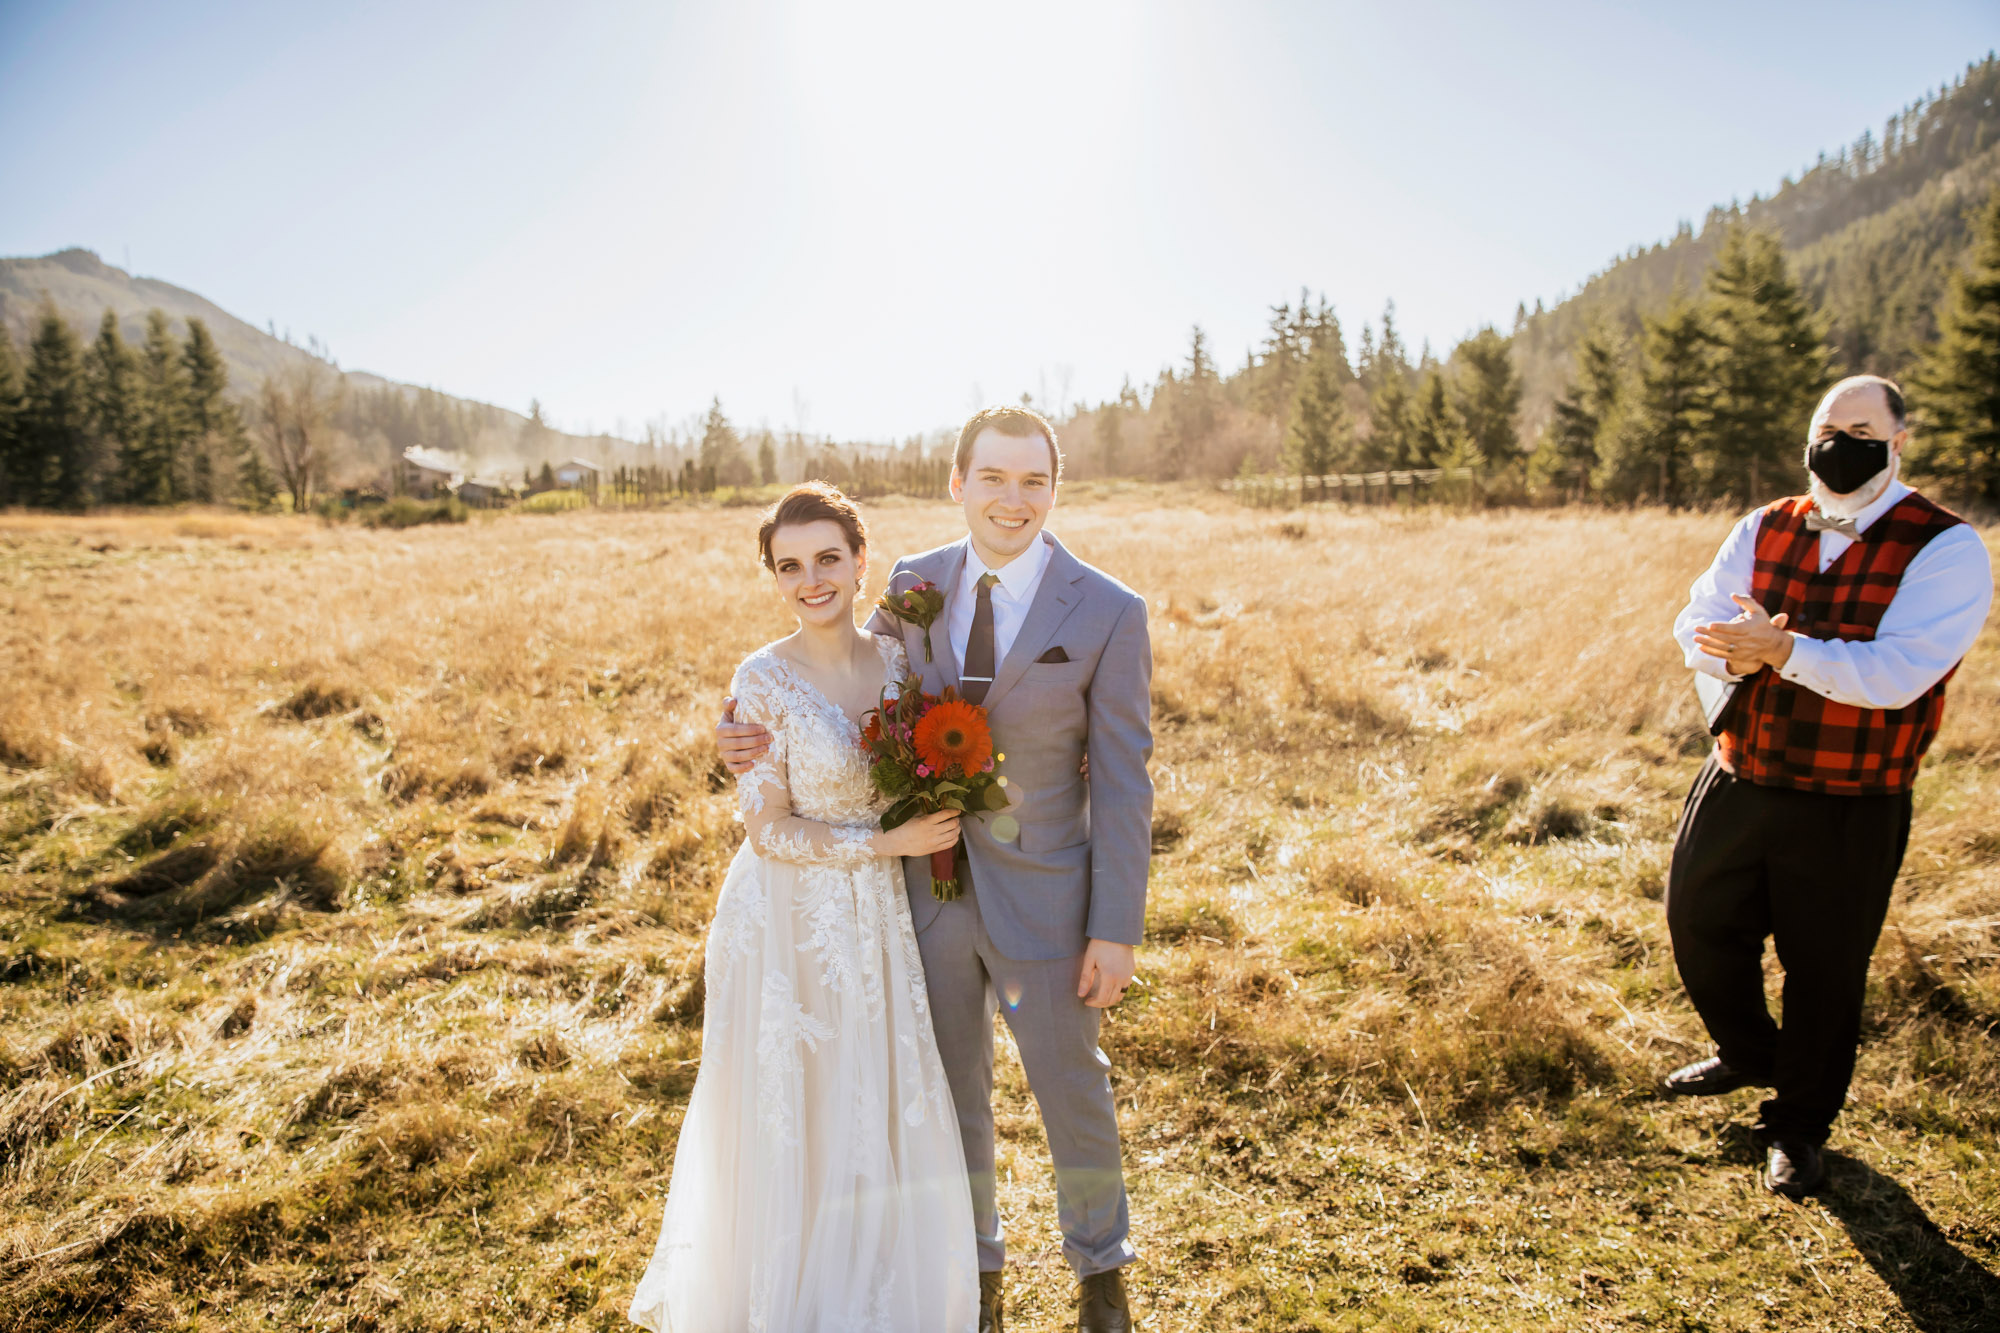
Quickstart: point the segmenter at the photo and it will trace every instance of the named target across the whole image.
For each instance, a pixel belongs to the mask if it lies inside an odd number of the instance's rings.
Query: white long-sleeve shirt
[[[1027,549],[996,571],[1000,581],[992,590],[995,670],[1004,662],[1020,630],[1050,561],[1052,549],[1039,533]],[[963,665],[976,608],[978,580],[990,570],[970,543],[958,585],[951,595],[946,630],[959,663]]]
[[[1965,656],[1979,636],[1994,597],[1991,560],[1975,527],[1961,523],[1935,537],[1911,560],[1870,641],[1812,639],[1795,634],[1791,655],[1778,675],[1837,703],[1872,709],[1895,709],[1916,701]],[[1743,518],[1724,540],[1710,568],[1691,585],[1688,604],[1676,618],[1673,633],[1688,667],[1727,681],[1736,681],[1723,660],[1705,653],[1693,641],[1699,626],[1736,619],[1742,610],[1729,598],[1732,593],[1750,595],[1762,509]],[[1862,533],[1911,491],[1901,480],[1893,480],[1887,490],[1854,519]],[[1820,532],[1819,567],[1823,571],[1853,543],[1839,532]]]

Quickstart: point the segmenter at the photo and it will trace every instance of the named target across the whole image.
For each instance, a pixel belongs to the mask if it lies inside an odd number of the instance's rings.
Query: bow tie
[[[1805,521],[1808,531],[1831,531],[1846,537],[1851,541],[1859,541],[1861,536],[1854,519],[1829,516],[1816,507],[1808,511]]]

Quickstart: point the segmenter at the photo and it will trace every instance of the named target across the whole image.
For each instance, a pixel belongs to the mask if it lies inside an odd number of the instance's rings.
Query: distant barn
[[[457,493],[460,500],[469,505],[480,507],[490,507],[502,504],[513,497],[518,489],[515,484],[503,478],[482,476],[465,479],[458,488]]]
[[[404,450],[401,467],[400,488],[403,493],[419,499],[433,499],[453,493],[464,480],[462,473],[450,457],[432,450],[414,446]]]
[[[555,478],[558,486],[569,489],[577,489],[594,493],[597,489],[602,469],[596,464],[587,460],[572,458],[555,469]]]

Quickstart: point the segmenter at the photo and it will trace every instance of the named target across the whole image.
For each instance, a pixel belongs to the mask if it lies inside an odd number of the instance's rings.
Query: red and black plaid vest
[[[1949,672],[1916,701],[1898,709],[1865,709],[1832,701],[1765,668],[1746,681],[1719,738],[1719,763],[1736,776],[1763,785],[1838,795],[1897,794],[1911,790],[1922,758],[1940,727]],[[1752,596],[1772,615],[1789,613],[1788,629],[1815,639],[1872,640],[1910,562],[1931,540],[1963,520],[1913,491],[1882,515],[1823,572],[1819,568],[1820,534],[1805,527],[1812,502],[1806,495],[1777,501],[1764,509],[1755,544]]]

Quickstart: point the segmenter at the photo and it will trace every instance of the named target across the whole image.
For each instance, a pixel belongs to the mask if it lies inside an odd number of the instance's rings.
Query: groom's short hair
[[[954,455],[954,466],[962,478],[968,474],[974,441],[989,427],[1011,437],[1024,438],[1040,435],[1047,443],[1050,456],[1050,477],[1052,486],[1060,480],[1062,457],[1054,427],[1041,415],[1025,407],[997,406],[980,410],[965,423],[960,433]]]

